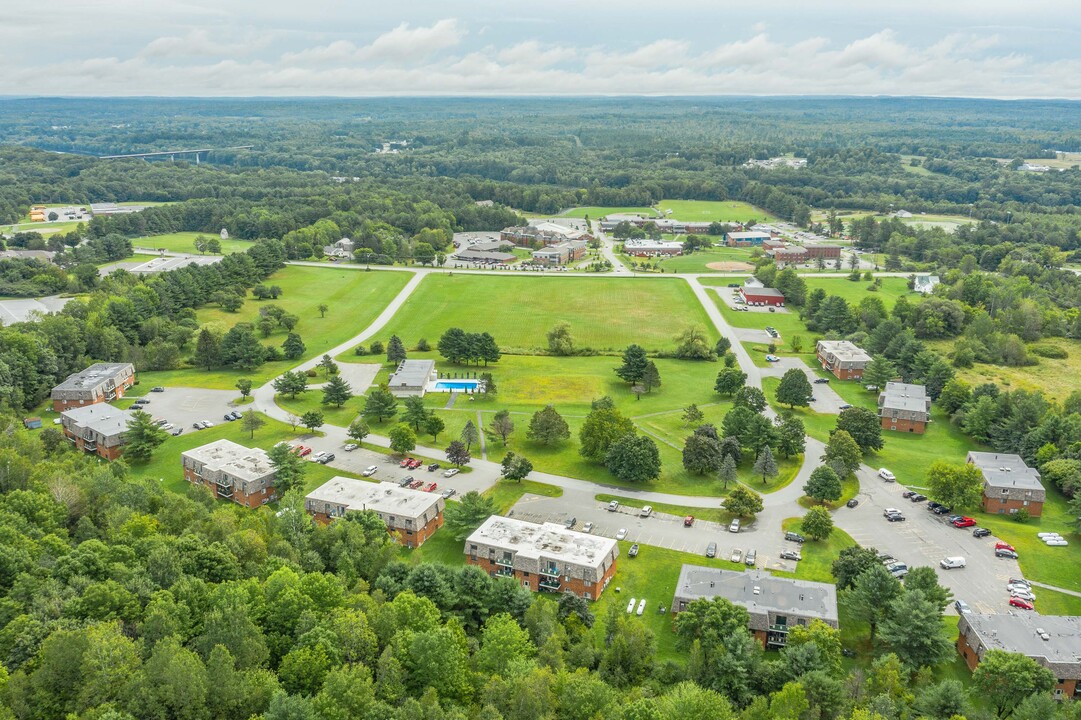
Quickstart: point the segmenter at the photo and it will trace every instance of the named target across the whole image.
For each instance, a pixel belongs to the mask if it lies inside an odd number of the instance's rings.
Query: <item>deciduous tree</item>
[[[926,477],[929,496],[934,500],[961,512],[972,511],[980,507],[983,497],[983,475],[976,466],[968,463],[960,464],[952,464],[939,460],[931,463],[927,470]]]
[[[991,703],[999,718],[1005,718],[1025,699],[1035,693],[1041,692],[1049,693],[1055,683],[1056,678],[1051,672],[1032,659],[1022,654],[995,649],[989,649],[972,674],[972,681],[983,699]]]
[[[731,396],[738,392],[739,389],[745,386],[747,378],[747,374],[735,367],[726,367],[719,372],[715,384],[714,389],[718,394]]]
[[[416,436],[413,430],[408,424],[402,423],[397,423],[388,433],[388,437],[390,441],[390,447],[397,455],[405,455],[414,450],[416,446]]]
[[[445,451],[448,461],[459,467],[470,462],[471,458],[468,448],[462,441],[452,441]]]
[[[283,442],[275,445],[268,451],[268,459],[275,472],[274,486],[279,497],[283,496],[292,489],[303,487],[307,463],[298,455],[291,446]]]
[[[525,457],[509,451],[503,459],[501,463],[502,470],[501,474],[506,479],[520,482],[528,476],[533,469],[532,463]]]
[[[826,464],[815,469],[810,475],[808,481],[803,487],[804,493],[809,497],[822,503],[837,501],[842,495],[842,482],[835,472]]]
[[[643,436],[626,435],[612,444],[605,458],[605,465],[619,480],[634,482],[648,482],[659,476],[661,468],[661,462],[657,446],[651,438]]]
[[[288,395],[291,399],[295,399],[297,395],[307,391],[307,377],[303,372],[297,371],[286,371],[272,382],[272,386],[277,394]]]
[[[831,515],[826,509],[820,506],[816,506],[809,509],[801,521],[801,527],[804,533],[812,540],[823,540],[829,537],[832,532],[834,525]]]
[[[489,517],[498,511],[493,500],[489,497],[484,496],[474,490],[466,493],[460,497],[458,503],[448,503],[444,512],[446,531],[457,541],[462,541],[475,530]]]
[[[254,432],[267,424],[263,416],[257,413],[253,409],[243,413],[241,425],[243,430],[249,432],[250,439],[254,437]]]
[[[301,424],[305,426],[310,432],[314,432],[324,424],[324,416],[322,412],[318,410],[312,410],[304,413],[301,417]]]
[[[862,461],[862,456],[859,446],[851,436],[844,430],[835,430],[830,436],[825,452],[821,459],[827,463],[843,469],[846,475],[858,469]]]
[[[852,407],[841,410],[836,423],[836,429],[845,431],[852,437],[860,448],[862,452],[877,451],[882,449],[884,445],[881,434],[881,425],[879,417],[873,411],[863,408]]]
[[[570,437],[569,426],[552,405],[548,405],[544,408],[534,413],[530,421],[527,431],[527,439],[538,442],[544,445],[551,445],[565,440]]]
[[[513,433],[515,426],[509,410],[505,409],[496,412],[489,426],[490,431],[501,439],[505,448],[509,436]]]
[[[760,495],[742,485],[738,485],[729,494],[724,502],[724,509],[739,517],[753,517],[762,510],[764,506]]]
[[[620,438],[628,434],[634,434],[634,424],[617,410],[613,408],[593,409],[585,419],[579,433],[580,446],[579,451],[582,456],[600,461],[604,459],[611,446]]]
[[[783,375],[776,391],[776,398],[778,402],[787,405],[791,408],[798,406],[807,407],[813,394],[812,387],[805,373],[800,369],[792,368]]]

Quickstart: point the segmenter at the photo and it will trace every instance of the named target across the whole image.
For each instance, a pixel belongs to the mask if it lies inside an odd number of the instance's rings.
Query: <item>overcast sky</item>
[[[367,95],[504,94],[815,94],[1081,98],[1081,10],[1074,0],[661,0],[274,0],[40,0],[0,3],[0,94],[25,95],[363,96]]]

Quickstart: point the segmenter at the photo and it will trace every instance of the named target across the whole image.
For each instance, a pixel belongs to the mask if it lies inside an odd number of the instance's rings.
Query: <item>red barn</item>
[[[751,287],[743,286],[738,290],[748,305],[754,305],[759,306],[766,305],[784,307],[784,297],[781,292],[773,288]]]

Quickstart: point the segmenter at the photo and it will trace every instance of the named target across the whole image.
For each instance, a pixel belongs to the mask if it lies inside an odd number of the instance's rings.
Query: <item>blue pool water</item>
[[[435,388],[439,390],[472,390],[476,389],[480,381],[476,380],[442,380],[435,383]]]

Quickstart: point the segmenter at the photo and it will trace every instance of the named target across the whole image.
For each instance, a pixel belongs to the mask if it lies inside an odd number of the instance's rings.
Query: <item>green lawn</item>
[[[559,215],[564,217],[583,218],[587,216],[592,220],[597,220],[611,214],[639,214],[649,217],[657,216],[657,212],[654,209],[646,207],[609,207],[586,206],[572,208],[562,211]]]
[[[217,307],[204,307],[196,313],[201,324],[211,324],[224,330],[239,322],[256,322],[259,318],[259,309],[268,304],[277,304],[288,312],[301,318],[295,329],[307,347],[302,360],[318,356],[356,335],[371,323],[410,279],[408,273],[386,272],[362,272],[327,267],[288,266],[273,275],[265,282],[282,287],[283,294],[275,301],[256,301],[249,294],[243,307],[237,313],[228,313]],[[239,378],[249,377],[258,386],[301,362],[285,360],[266,364],[250,373],[228,369],[218,369],[210,372],[190,367],[178,370],[140,373],[141,381],[168,386],[193,386],[218,389],[232,389]],[[281,345],[287,334],[285,328],[277,328],[268,338],[260,340],[267,345]],[[321,302],[330,305],[326,317],[320,317],[317,307]]]
[[[134,247],[145,248],[175,252],[198,253],[193,242],[200,236],[206,239],[216,238],[220,242],[223,254],[228,254],[245,251],[255,244],[251,241],[232,239],[223,240],[215,233],[178,232],[158,235],[133,238],[132,243]]]
[[[739,201],[662,200],[657,206],[663,213],[672,212],[668,217],[682,221],[709,222],[729,222],[744,223],[754,220],[761,222],[775,220],[775,216],[764,210],[747,203]]]
[[[835,580],[831,573],[831,566],[842,550],[857,544],[849,535],[836,526],[828,538],[821,541],[807,540],[800,549],[802,559],[797,565],[797,569],[795,573],[777,572],[773,574],[782,577],[790,577],[799,579],[834,584]],[[793,531],[802,533],[802,518],[793,518],[783,520],[782,526],[785,531]]]
[[[564,491],[560,487],[534,481],[526,480],[519,482],[515,482],[503,480],[498,482],[482,494],[486,497],[492,499],[499,514],[506,514],[518,501],[526,493],[548,497],[561,497]]]
[[[363,406],[363,397],[359,396],[351,399],[340,407],[322,404],[323,389],[313,388],[293,399],[279,394],[275,396],[275,401],[278,406],[299,417],[308,411],[317,410],[323,413],[325,423],[344,427],[348,427],[352,420],[356,418]],[[321,377],[315,380],[322,381]]]
[[[1050,397],[1065,397],[1078,387],[1077,379],[1081,374],[1081,340],[1062,338],[1049,338],[1030,345],[1054,346],[1067,352],[1068,358],[1056,359],[1040,357],[1030,352],[1030,357],[1039,362],[1035,365],[1022,367],[1010,367],[977,363],[972,368],[958,369],[958,375],[974,387],[989,382],[998,384],[1010,389],[1040,390]],[[952,350],[953,341],[939,341],[929,344],[937,351],[944,354]]]
[[[828,295],[837,295],[854,305],[858,305],[863,298],[869,296],[877,296],[882,300],[887,310],[891,309],[899,297],[907,295],[912,299],[919,299],[923,296],[908,289],[906,278],[894,277],[882,277],[880,290],[870,291],[873,282],[862,280],[856,282],[843,278],[806,276],[804,280],[807,286],[808,293],[817,288],[822,288]]]
[[[699,273],[732,272],[708,267],[709,263],[724,262],[738,262],[751,263],[751,250],[746,248],[732,248],[721,246],[704,250],[700,250],[688,255],[676,256],[664,259],[650,258],[634,258],[624,255],[619,256],[627,266],[645,260],[651,263],[657,262],[664,273]]]
[[[616,494],[601,493],[596,495],[595,499],[600,502],[607,503],[614,500],[625,506],[639,508],[649,505],[657,512],[678,516],[685,516],[692,515],[696,518],[721,524],[729,524],[734,516],[723,509],[720,505],[720,499],[718,499],[718,507],[712,508],[685,506],[662,503],[652,503],[633,498],[629,498]]]
[[[576,347],[603,351],[622,351],[628,344],[637,343],[649,350],[673,350],[676,335],[687,326],[700,326],[713,341],[717,335],[690,288],[681,280],[538,277],[482,277],[459,274],[428,275],[377,339],[385,342],[395,333],[410,347],[425,338],[434,346],[445,329],[458,327],[468,332],[490,332],[504,351],[534,352],[547,347],[546,333],[559,322],[569,323]],[[378,273],[378,275],[402,275],[398,273]]]

